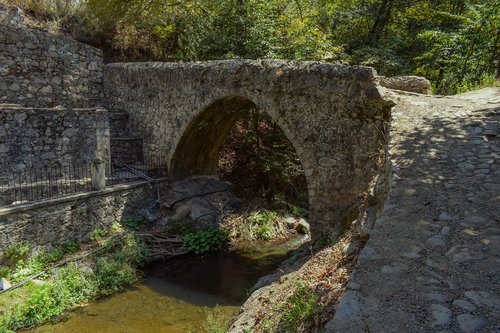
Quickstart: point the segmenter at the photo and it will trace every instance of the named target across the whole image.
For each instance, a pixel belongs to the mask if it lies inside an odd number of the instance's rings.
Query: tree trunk
[[[496,56],[497,71],[496,74],[496,80],[500,82],[500,27],[497,31],[497,34],[493,52],[492,59],[494,61]]]
[[[391,15],[392,8],[394,4],[394,0],[382,0],[381,4],[377,11],[377,15],[371,30],[370,31],[368,37],[368,41],[369,45],[374,46],[378,43],[386,26],[390,19]]]
[[[246,9],[245,0],[237,0],[237,13],[240,21],[237,25],[237,44],[236,46],[238,55],[243,58],[246,57],[246,45],[245,47],[246,35],[247,14]]]

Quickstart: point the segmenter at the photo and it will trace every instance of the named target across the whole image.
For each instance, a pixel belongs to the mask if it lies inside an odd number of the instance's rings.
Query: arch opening
[[[193,118],[181,137],[170,164],[170,173],[174,181],[197,175],[216,175],[232,184],[233,190],[238,196],[246,201],[258,199],[264,204],[301,213],[305,215],[309,207],[306,177],[300,160],[292,144],[278,124],[274,121],[268,113],[258,107],[256,103],[244,97],[234,95],[218,99],[209,105]]]

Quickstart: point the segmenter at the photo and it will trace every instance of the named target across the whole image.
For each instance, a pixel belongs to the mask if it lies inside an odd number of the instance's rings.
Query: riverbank
[[[143,242],[135,233],[122,229],[116,230],[106,237],[100,232],[94,232],[94,242],[90,244],[84,244],[81,249],[76,243],[51,251],[28,257],[29,246],[25,245],[20,245],[10,250],[11,266],[4,266],[3,278],[13,286],[0,293],[0,332],[5,333],[36,326],[52,318],[57,317],[68,311],[84,305],[92,299],[114,293],[135,282],[140,279],[140,272],[136,269],[147,260],[147,251]]]

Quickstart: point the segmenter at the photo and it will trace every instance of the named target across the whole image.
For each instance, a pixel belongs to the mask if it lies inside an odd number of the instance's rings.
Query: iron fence
[[[62,196],[92,191],[92,164],[77,166],[58,166],[42,168],[30,168],[20,172],[12,173],[4,178],[0,178],[0,207],[5,206],[12,206],[25,203],[38,201]],[[142,161],[131,164],[112,165],[106,172],[106,186],[110,186],[120,184],[144,180],[152,182],[159,178],[166,177],[167,173],[165,158],[162,156],[145,156]]]
[[[144,156],[142,161],[139,161],[132,164],[118,164],[112,163],[110,172],[106,179],[106,185],[112,185],[137,181],[144,180],[152,182],[156,179],[166,177],[167,175],[167,171],[166,160],[164,156],[152,155],[154,156]]]
[[[0,181],[0,206],[12,205],[46,199],[66,195],[89,191],[92,189],[91,184],[91,165],[71,166],[60,166],[41,168],[32,168],[19,172],[13,173]]]

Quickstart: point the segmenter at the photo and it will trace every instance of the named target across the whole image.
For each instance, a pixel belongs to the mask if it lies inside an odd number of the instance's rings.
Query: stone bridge
[[[367,67],[351,67],[311,62],[291,62],[234,60],[197,63],[117,63],[104,66],[104,89],[107,96],[110,110],[128,112],[131,128],[143,137],[145,153],[167,155],[170,174],[174,180],[194,175],[216,174],[220,149],[234,124],[247,109],[256,108],[264,111],[278,124],[294,147],[304,169],[308,188],[311,224],[314,237],[324,233],[335,235],[359,215],[360,209],[379,204],[387,190],[389,166],[387,151],[392,102],[385,97],[383,88],[379,86],[375,71]]]

